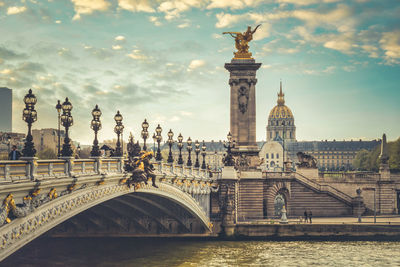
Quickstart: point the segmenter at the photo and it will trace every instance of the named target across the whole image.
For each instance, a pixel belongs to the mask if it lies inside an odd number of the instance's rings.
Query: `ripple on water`
[[[361,266],[400,266],[400,242],[371,242],[367,241],[347,242],[336,242],[294,241],[284,242],[262,241],[219,241],[160,239],[100,238],[86,239],[41,239],[33,242],[5,260],[1,265],[8,266],[68,266],[72,265],[83,266],[222,266],[336,266],[344,267]]]

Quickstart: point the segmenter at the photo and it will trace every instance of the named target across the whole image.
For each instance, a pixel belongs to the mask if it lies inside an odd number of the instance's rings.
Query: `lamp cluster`
[[[55,107],[58,113],[58,157],[72,157],[73,153],[69,136],[69,129],[73,124],[73,118],[71,112],[73,108],[72,104],[67,97],[62,104],[59,99]],[[23,119],[28,125],[28,132],[23,151],[24,157],[34,157],[36,153],[31,132],[32,125],[37,119],[37,114],[35,107],[37,100],[31,89],[24,97],[25,107],[23,111]],[[189,137],[186,142],[186,148],[188,155],[186,166],[192,166],[192,162],[191,153],[193,149],[196,155],[194,167],[199,168],[206,169],[205,156],[206,158],[206,145],[203,139],[202,145],[197,139],[192,147],[192,139]],[[102,129],[102,124],[100,119],[102,112],[97,104],[91,112],[92,118],[90,127],[94,132],[94,139],[92,149],[90,153],[91,157],[97,157],[101,156],[101,151],[99,147],[98,136],[98,132]],[[169,147],[169,150],[167,162],[171,165],[174,161],[172,149],[175,142],[179,150],[178,165],[184,165],[182,154],[182,150],[184,146],[183,141],[183,137],[181,133],[177,136],[177,141],[174,140],[174,134],[171,128],[167,134],[168,136],[167,142]],[[115,123],[114,131],[117,135],[117,141],[114,156],[123,157],[123,150],[121,144],[121,138],[124,128],[122,121],[124,119],[119,110],[114,117]],[[161,145],[162,139],[162,127],[158,124],[153,135],[154,144],[157,143],[157,151],[155,159],[162,162]],[[149,137],[149,124],[146,118],[142,124],[141,136],[143,139],[143,150],[147,151],[147,146],[146,141]],[[61,150],[60,137],[60,124],[65,128],[65,133],[64,142]],[[199,155],[203,157],[202,163],[200,166]],[[233,146],[228,145],[228,154]],[[77,151],[80,155],[80,146],[78,144]],[[133,136],[129,137],[133,140]],[[155,152],[155,144],[153,149]],[[228,140],[230,140],[228,134]]]

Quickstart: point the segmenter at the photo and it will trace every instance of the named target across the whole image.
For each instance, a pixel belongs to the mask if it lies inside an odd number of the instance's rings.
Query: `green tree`
[[[389,150],[389,162],[390,170],[393,172],[400,172],[400,138],[399,138],[395,141],[390,143]]]
[[[370,163],[371,159],[370,152],[367,150],[363,149],[358,152],[354,160],[354,162],[353,164],[356,170],[358,170],[365,171],[370,170]]]
[[[46,148],[42,150],[37,154],[37,157],[40,159],[56,159],[57,157],[56,152],[49,148]]]

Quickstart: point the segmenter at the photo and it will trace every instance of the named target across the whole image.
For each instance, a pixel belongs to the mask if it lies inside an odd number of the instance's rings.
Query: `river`
[[[251,266],[338,266],[342,267],[357,266],[400,266],[400,242],[354,241],[338,242],[328,241],[287,241],[283,242],[271,241],[231,241],[180,239],[152,239],[118,238],[39,238],[9,257],[0,264],[2,266],[141,266]]]

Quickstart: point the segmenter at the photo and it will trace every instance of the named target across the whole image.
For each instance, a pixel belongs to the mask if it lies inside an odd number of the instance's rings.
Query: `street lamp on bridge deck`
[[[61,155],[61,146],[60,142],[61,144],[60,135],[60,127],[61,121],[60,117],[61,117],[62,106],[60,102],[60,100],[58,100],[55,109],[56,107],[56,109],[58,113],[58,144],[57,157],[60,157]]]
[[[174,160],[173,161],[172,150],[171,151],[172,147],[172,146],[174,142],[173,137],[174,134],[173,133],[171,129],[170,130],[168,133],[168,139],[169,151],[169,155],[167,161],[167,162],[172,164]]]
[[[162,161],[162,157],[160,149],[160,142],[162,141],[162,137],[161,135],[162,129],[160,125],[158,123],[158,126],[156,128],[156,133],[155,137],[158,145],[157,149],[156,160],[158,161]]]
[[[192,141],[190,137],[189,137],[187,141],[187,147],[188,155],[187,166],[190,167],[192,166],[191,156],[192,146]]]
[[[36,153],[36,151],[34,147],[33,138],[31,132],[32,123],[34,123],[37,119],[37,113],[34,107],[37,102],[37,100],[31,89],[29,89],[28,94],[25,95],[24,99],[25,107],[23,111],[23,119],[28,125],[28,132],[24,146],[23,150],[22,150],[24,158],[25,157],[34,157]]]
[[[181,132],[178,137],[178,142],[177,146],[178,144],[179,154],[178,163],[179,165],[183,165],[184,164],[182,156],[183,140],[183,135],[182,137]]]
[[[97,104],[93,110],[92,109],[92,114],[93,118],[91,122],[91,129],[93,129],[95,136],[93,143],[92,149],[90,154],[91,154],[92,157],[100,157],[101,152],[100,151],[98,143],[97,134],[98,132],[102,127],[100,119],[101,114],[102,115],[101,111],[98,107],[98,105]]]
[[[205,142],[203,139],[202,150],[202,155],[203,159],[201,169],[205,170],[206,168],[205,158],[206,154],[206,147]]]
[[[145,151],[147,150],[146,141],[147,137],[148,139],[148,129],[149,125],[146,119],[145,119],[143,123],[142,124],[142,130],[141,134],[144,141],[143,148],[144,152]]]
[[[196,157],[195,166],[193,167],[197,168],[200,168],[199,158],[200,148],[200,144],[197,139],[195,142],[195,149]]]
[[[70,142],[69,133],[68,134],[69,129],[73,124],[73,118],[71,114],[71,111],[73,107],[71,103],[67,97],[62,105],[62,108],[63,112],[61,116],[61,120],[62,124],[65,128],[65,135],[63,147],[61,152],[61,156],[66,157],[71,157],[73,153]]]
[[[231,149],[236,147],[236,142],[234,139],[232,142],[232,134],[229,132],[227,136],[228,141],[228,145],[224,140],[224,146],[227,150],[227,154],[224,158],[224,166],[234,166],[235,164],[234,158],[233,158]]]
[[[114,131],[117,135],[117,140],[115,154],[113,154],[117,157],[121,157],[122,155],[122,151],[120,139],[120,136],[123,132],[124,127],[122,123],[123,118],[119,111],[117,111],[117,113],[114,117],[115,123],[116,121],[116,126],[114,127]]]

